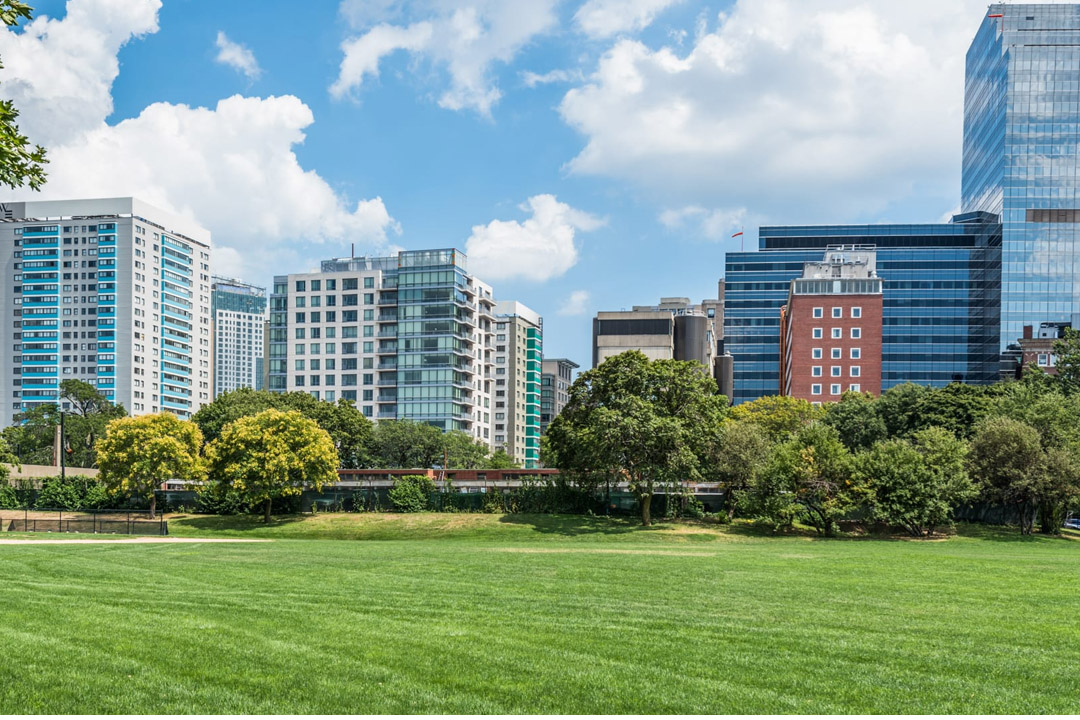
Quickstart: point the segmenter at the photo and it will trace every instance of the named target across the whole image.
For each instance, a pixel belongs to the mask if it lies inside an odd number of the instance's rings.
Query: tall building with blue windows
[[[975,213],[955,217],[952,223],[920,225],[856,225],[761,227],[758,252],[727,253],[724,319],[724,349],[734,357],[734,405],[779,392],[781,307],[787,302],[792,280],[801,276],[806,262],[821,262],[830,246],[870,246],[876,249],[878,277],[883,278],[882,391],[907,381],[936,386],[951,382],[988,383],[997,379],[999,357],[997,348],[1001,229],[994,215]]]
[[[21,412],[43,404],[61,404],[58,387],[65,378],[85,381],[135,415],[166,411],[186,419],[211,399],[210,234],[196,224],[132,198],[22,202],[0,205],[0,313],[5,339],[0,345],[0,387],[4,393],[0,407],[0,425],[9,426]]]
[[[996,3],[991,5],[967,54],[962,185],[963,212],[984,211],[1002,217],[1001,319],[999,342],[1001,350],[1021,337],[1025,325],[1037,326],[1045,322],[1072,322],[1075,327],[1080,319],[1080,125],[1080,4],[1012,4]]]
[[[213,276],[211,287],[211,296],[214,396],[241,388],[263,389],[264,363],[264,336],[267,319],[267,297],[265,288],[233,279]]]

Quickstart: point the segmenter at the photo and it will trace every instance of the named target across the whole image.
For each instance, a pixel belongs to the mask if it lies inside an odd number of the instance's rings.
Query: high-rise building
[[[539,468],[540,404],[542,345],[542,319],[539,314],[519,302],[499,300],[496,304],[494,411],[493,447],[503,449],[526,469]]]
[[[597,313],[593,323],[593,368],[608,358],[630,350],[638,350],[651,360],[668,359],[699,362],[709,375],[713,375],[718,343],[717,318],[723,328],[723,300],[706,300],[699,304],[692,304],[688,297],[663,298],[656,306],[634,306],[631,311],[606,311]]]
[[[876,253],[873,246],[830,246],[822,260],[805,263],[801,277],[792,281],[787,302],[780,310],[780,394],[807,400],[816,405],[840,400],[844,391],[869,392],[878,396],[881,391],[882,325],[882,281],[876,274]]]
[[[0,311],[6,338],[0,358],[0,386],[5,394],[0,409],[0,424],[9,425],[16,414],[42,404],[59,404],[59,383],[66,379],[78,379],[94,385],[105,396],[135,415],[165,411],[187,419],[212,397],[210,299],[210,233],[192,222],[132,198],[7,203],[0,208]]]
[[[267,314],[267,300],[265,288],[232,279],[214,276],[211,285],[211,307],[213,334],[213,360],[214,398],[225,392],[245,387],[263,390],[264,352],[264,337]]]
[[[562,410],[569,401],[569,389],[573,379],[572,374],[574,369],[580,368],[578,364],[568,359],[562,358],[544,358],[542,362],[541,389],[541,410],[540,419],[541,435],[546,434],[547,427]]]
[[[734,357],[732,402],[737,404],[780,392],[780,309],[788,300],[792,280],[801,277],[807,262],[820,262],[830,246],[855,244],[875,248],[877,272],[883,280],[882,358],[881,391],[908,381],[940,387],[954,381],[982,384],[993,382],[999,374],[998,336],[1001,259],[1001,226],[988,214],[976,213],[954,217],[949,224],[761,227],[758,252],[727,252],[726,268],[724,348]]]
[[[269,389],[273,391],[304,391],[326,401],[350,400],[372,419],[406,419],[427,423],[445,431],[460,430],[491,446],[491,399],[495,352],[495,304],[491,287],[466,272],[466,255],[454,249],[404,251],[395,256],[378,258],[354,257],[324,261],[320,270],[275,277],[270,302]]]
[[[1080,311],[1080,101],[1080,4],[991,4],[967,53],[962,183],[963,212],[983,211],[1002,217],[1001,321],[997,336],[1000,351],[1022,336],[1025,326],[1038,326],[1046,322],[1077,322]]]

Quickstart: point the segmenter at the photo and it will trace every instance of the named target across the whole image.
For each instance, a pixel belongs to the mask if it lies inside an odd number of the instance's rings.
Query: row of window
[[[838,383],[830,385],[830,395],[837,396],[842,395],[842,385]],[[820,384],[813,384],[811,387],[811,394],[815,396],[819,396],[823,394],[822,391],[823,386]],[[861,392],[861,384],[850,384],[847,389],[854,392]]]
[[[831,328],[831,339],[843,339],[843,328]],[[850,339],[861,339],[861,328],[850,328]],[[812,333],[813,339],[823,339],[823,328],[813,328]]]
[[[849,371],[849,377],[861,377],[861,366],[850,366]],[[811,371],[812,377],[822,377],[823,370],[823,366],[812,366]],[[842,377],[842,366],[831,366],[831,377]]]
[[[330,279],[322,280],[314,279],[309,281],[301,280],[295,281],[295,292],[306,292],[310,289],[311,292],[317,292],[322,290],[325,282],[325,291],[333,291],[337,290],[337,279]],[[354,290],[358,289],[358,278],[342,278],[342,290]],[[364,277],[364,289],[374,289],[374,277]]]
[[[831,317],[835,319],[839,319],[843,318],[843,307],[833,307],[831,310]],[[857,319],[861,318],[861,307],[852,307],[850,310],[850,318]],[[813,318],[818,319],[823,318],[824,307],[813,307]]]
[[[854,360],[861,359],[861,348],[849,348],[849,357]],[[831,348],[830,357],[835,360],[842,358],[842,348]],[[812,348],[812,359],[819,360],[823,358],[823,348]]]

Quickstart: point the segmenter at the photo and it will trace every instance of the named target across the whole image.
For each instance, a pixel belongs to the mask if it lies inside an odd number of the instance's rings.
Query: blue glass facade
[[[726,265],[724,346],[734,356],[734,404],[779,392],[780,308],[787,302],[791,279],[801,276],[804,262],[822,260],[826,248],[833,245],[872,245],[877,247],[877,273],[884,279],[882,390],[907,381],[939,386],[955,381],[988,383],[997,378],[1001,229],[994,217],[978,213],[958,217],[950,224],[761,227],[758,252],[727,253]]]
[[[1002,216],[1000,350],[1021,337],[1023,326],[1052,321],[1072,321],[1075,327],[1080,307],[1080,189],[1078,185],[1078,151],[1080,147],[1080,5],[993,4],[987,14],[1004,16],[984,19],[967,55],[962,193],[964,211],[985,211]]]

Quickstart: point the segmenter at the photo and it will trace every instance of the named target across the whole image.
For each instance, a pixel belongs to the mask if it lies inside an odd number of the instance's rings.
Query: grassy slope
[[[11,546],[0,548],[0,702],[4,712],[740,712],[1071,712],[1080,693],[1079,544],[989,531],[940,542],[836,541],[764,537],[695,526],[641,531],[624,522],[579,518],[508,518],[436,515],[407,518],[324,516],[247,530],[243,519],[173,519],[173,534],[302,537],[321,533],[383,542],[281,540],[257,545]]]

